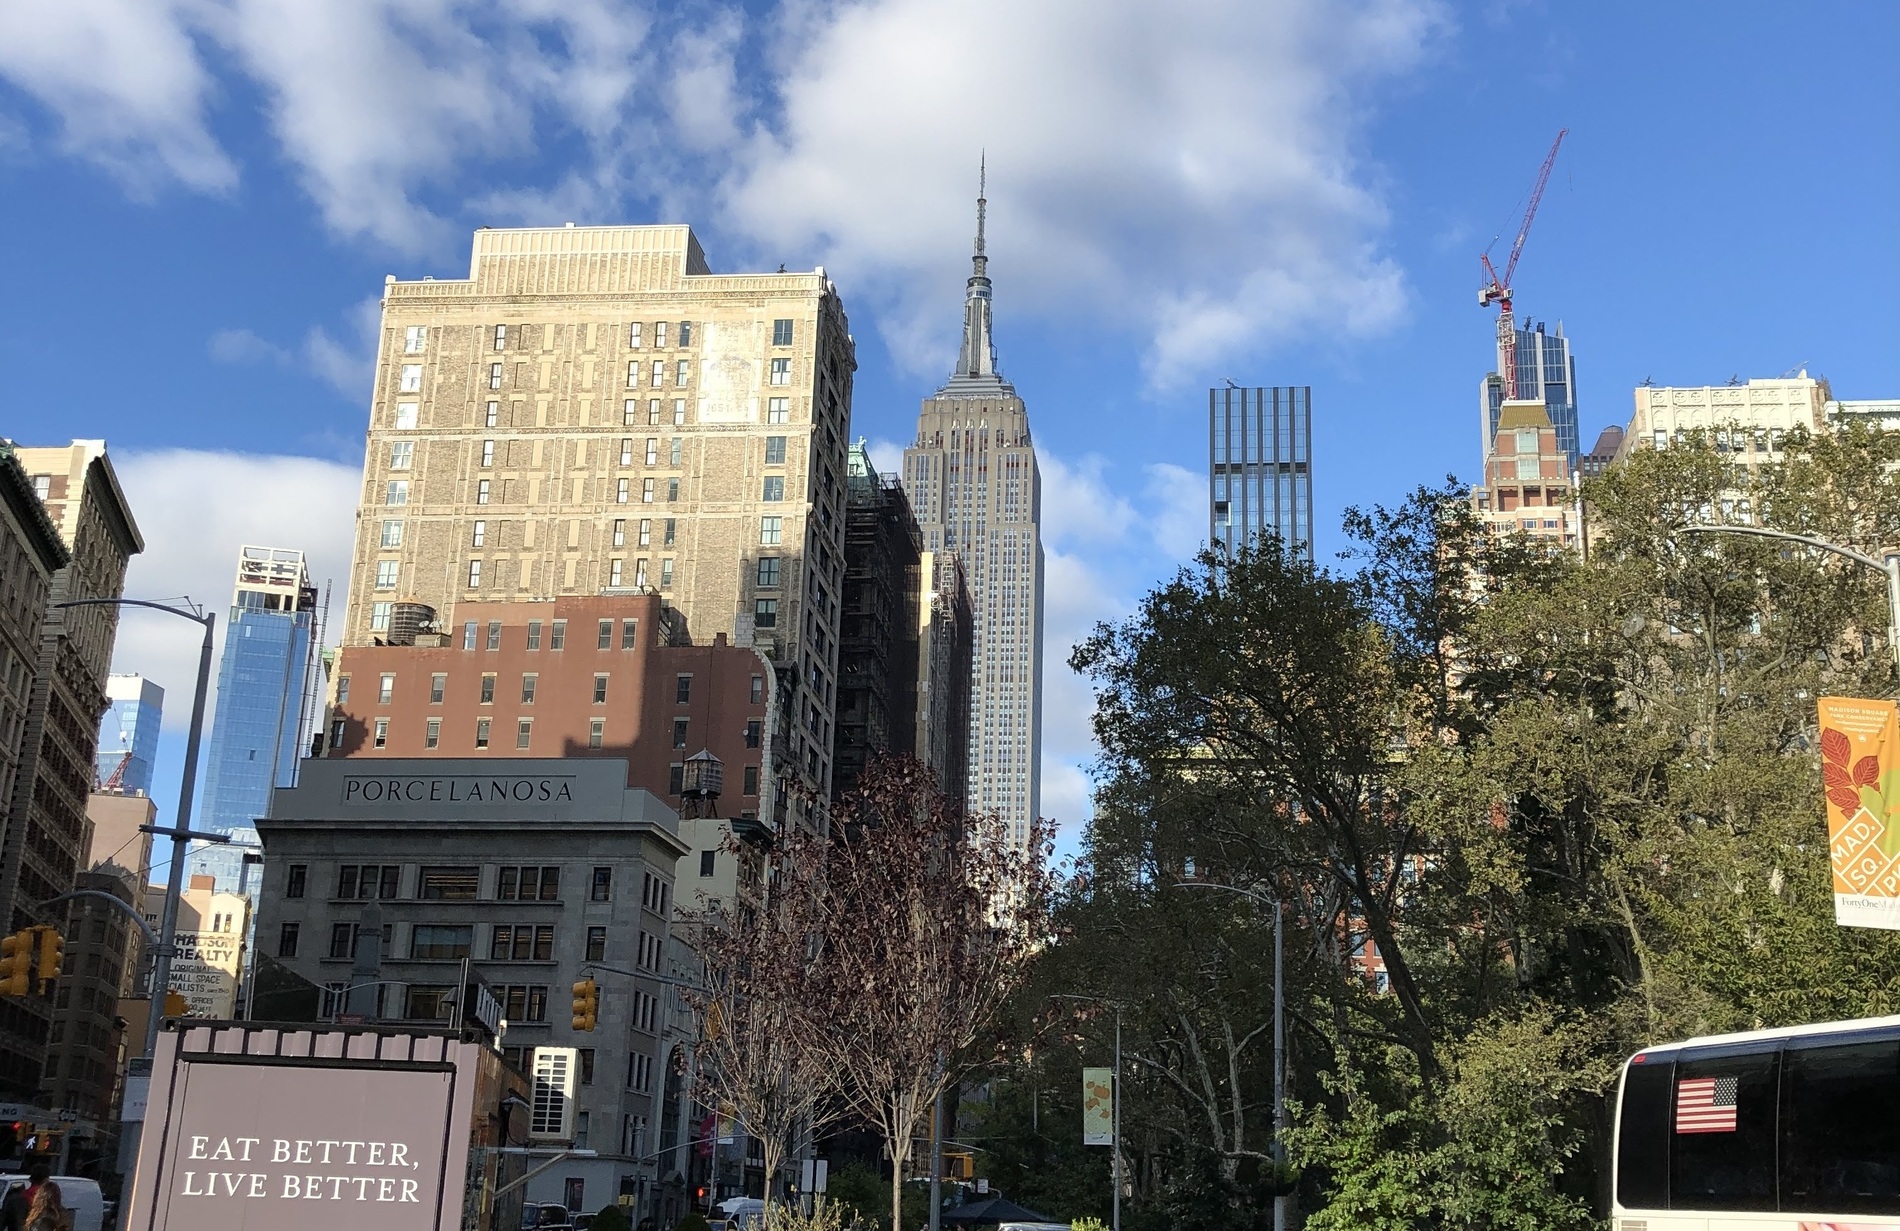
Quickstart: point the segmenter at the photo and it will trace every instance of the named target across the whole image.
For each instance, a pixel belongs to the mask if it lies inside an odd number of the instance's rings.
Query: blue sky
[[[1337,551],[1339,511],[1477,467],[1476,387],[1492,363],[1492,315],[1476,307],[1477,252],[1513,227],[1538,164],[1559,126],[1570,130],[1516,282],[1519,316],[1563,322],[1577,354],[1584,439],[1628,416],[1637,382],[1705,384],[1808,367],[1846,397],[1897,397],[1894,202],[1900,191],[1900,7],[1883,2],[1568,4],[1530,0],[1210,0],[1164,7],[1113,0],[879,0],[669,5],[641,0],[29,0],[0,7],[0,203],[12,291],[0,304],[0,353],[11,401],[3,433],[27,442],[106,437],[152,545],[132,571],[131,593],[223,600],[239,542],[304,547],[341,594],[366,411],[369,335],[383,274],[461,276],[474,225],[689,221],[718,269],[825,266],[841,288],[860,348],[853,427],[889,454],[953,358],[979,151],[988,150],[998,345],[1004,369],[1028,401],[1044,469],[1050,583],[1044,810],[1072,825],[1086,810],[1087,692],[1062,666],[1069,643],[1175,567],[1204,534],[1205,389],[1221,381],[1312,385],[1321,557]],[[164,773],[175,782],[193,648],[189,625],[128,619],[117,663],[171,689]]]

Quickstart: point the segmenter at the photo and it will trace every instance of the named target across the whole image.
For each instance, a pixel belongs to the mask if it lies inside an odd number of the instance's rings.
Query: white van
[[[98,1183],[92,1179],[67,1176],[53,1176],[50,1181],[58,1185],[63,1205],[73,1214],[73,1231],[102,1231],[104,1210],[102,1195]],[[0,1176],[0,1208],[15,1190],[25,1188],[29,1183],[29,1177],[23,1174],[13,1173]]]

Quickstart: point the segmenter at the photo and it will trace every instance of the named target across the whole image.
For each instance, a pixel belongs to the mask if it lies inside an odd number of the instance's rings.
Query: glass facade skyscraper
[[[208,744],[206,777],[197,823],[199,829],[231,835],[240,842],[256,842],[252,821],[266,813],[273,787],[294,785],[305,736],[305,692],[314,667],[316,595],[300,551],[248,546],[241,548],[237,579],[219,668],[216,711]],[[236,892],[241,878],[243,847],[218,846],[192,853],[191,873],[215,875],[219,892]]]
[[[1516,331],[1516,391],[1518,400],[1543,402],[1559,443],[1566,457],[1566,474],[1578,467],[1580,450],[1579,426],[1574,358],[1560,324],[1554,332],[1547,332],[1544,322],[1534,322]],[[1489,460],[1504,398],[1504,382],[1496,372],[1487,375],[1481,386],[1481,457]]]
[[[96,757],[96,780],[102,785],[110,784],[126,794],[151,794],[164,700],[164,688],[137,674],[112,674],[105,689],[109,705],[101,720]]]
[[[1230,552],[1261,539],[1268,531],[1277,535],[1287,549],[1310,559],[1312,550],[1311,425],[1311,387],[1242,387],[1231,385],[1210,390],[1210,544]]]

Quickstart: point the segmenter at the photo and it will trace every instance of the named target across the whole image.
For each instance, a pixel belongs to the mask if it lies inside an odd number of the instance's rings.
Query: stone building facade
[[[1519,534],[1571,550],[1581,546],[1581,517],[1569,467],[1570,456],[1541,401],[1507,401],[1502,404],[1496,435],[1486,456],[1485,483],[1473,489],[1472,502],[1479,519],[1499,535]]]
[[[1690,433],[1701,433],[1717,451],[1734,455],[1733,461],[1746,467],[1778,461],[1782,438],[1797,426],[1813,432],[1823,429],[1831,393],[1826,381],[1808,376],[1804,369],[1795,377],[1749,380],[1744,384],[1698,387],[1641,386],[1634,390],[1635,410],[1619,447],[1619,457],[1640,448],[1666,448]]]
[[[69,564],[69,552],[36,492],[36,480],[23,469],[12,445],[0,440],[0,808],[10,805],[26,753],[26,737],[40,650],[39,643],[53,577]]]
[[[458,627],[463,605],[648,591],[665,597],[681,622],[680,639],[709,644],[718,633],[772,658],[788,723],[770,764],[821,796],[830,780],[843,548],[845,454],[855,356],[841,299],[824,272],[715,275],[687,226],[481,229],[466,280],[387,281],[344,644],[360,648],[387,639],[399,602],[414,599]],[[789,794],[794,821],[823,824],[803,815],[805,793]]]
[[[560,1202],[571,1181],[581,1181],[584,1209],[597,1209],[625,1190],[651,1203],[663,1177],[654,1165],[667,1057],[662,1037],[675,987],[661,979],[666,968],[675,862],[685,853],[675,813],[651,791],[627,785],[630,767],[617,759],[323,757],[305,762],[297,786],[276,791],[270,816],[257,823],[266,858],[256,934],[262,951],[326,990],[328,1015],[347,1009],[373,1019],[422,1025],[450,1020],[467,969],[499,999],[507,1025],[501,1044],[521,1068],[536,1045],[579,1048],[575,1147],[597,1150],[598,1159],[571,1159],[530,1183],[529,1200]],[[570,1028],[571,985],[589,972],[599,972],[599,1028],[590,1034]],[[600,973],[598,962],[633,973]]]
[[[108,704],[105,691],[119,615],[113,605],[58,609],[63,601],[120,598],[128,562],[144,545],[101,440],[81,441],[63,447],[14,449],[14,456],[30,479],[71,558],[48,586],[48,612],[41,626],[21,758],[8,807],[5,835],[0,845],[0,916],[9,932],[38,921],[33,905],[72,890],[88,847],[90,823],[86,814],[93,781],[99,722]],[[42,1086],[52,1010],[44,1001],[29,999],[0,1004],[0,1096],[28,1101]]]

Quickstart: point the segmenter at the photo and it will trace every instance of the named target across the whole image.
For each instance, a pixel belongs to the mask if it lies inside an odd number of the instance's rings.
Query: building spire
[[[986,153],[980,161],[976,235],[973,257],[973,272],[967,283],[964,334],[958,365],[952,381],[978,379],[997,380],[996,365],[991,327],[991,282],[987,275],[987,257],[985,252],[986,188]]]

